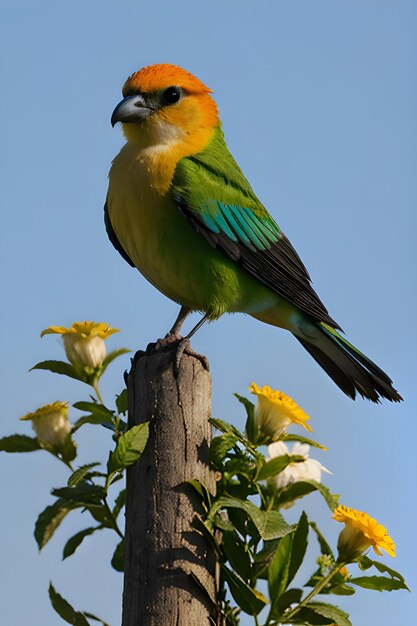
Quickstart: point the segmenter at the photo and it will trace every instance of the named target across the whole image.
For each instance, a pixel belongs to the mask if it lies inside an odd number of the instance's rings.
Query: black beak
[[[112,114],[111,121],[113,128],[117,122],[128,123],[138,123],[144,120],[154,112],[154,109],[148,107],[145,102],[143,97],[140,93],[135,95],[127,96],[117,105]]]

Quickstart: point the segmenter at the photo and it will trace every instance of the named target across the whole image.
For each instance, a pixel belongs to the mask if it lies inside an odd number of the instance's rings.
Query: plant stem
[[[104,498],[103,502],[107,512],[113,524],[113,527],[117,534],[123,539],[124,539],[124,535],[123,534],[120,530],[116,520],[114,517],[110,508],[107,501],[107,498]]]
[[[257,615],[255,615],[254,618],[255,622],[255,626],[259,626],[259,623]]]
[[[297,606],[288,613],[283,616],[283,623],[286,623],[317,594],[321,592],[324,587],[328,584],[333,577],[346,563],[341,562],[337,562],[330,571],[316,586]]]
[[[98,399],[100,403],[104,405],[104,403],[98,387],[98,381],[96,380],[94,380],[93,385],[92,383],[93,388],[96,393]]]

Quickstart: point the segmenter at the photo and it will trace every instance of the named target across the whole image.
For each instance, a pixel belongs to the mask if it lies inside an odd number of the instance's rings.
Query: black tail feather
[[[322,333],[319,342],[312,343],[304,338],[296,337],[303,346],[326,372],[344,393],[354,400],[357,393],[373,402],[380,402],[381,397],[397,403],[403,399],[398,392],[393,388],[391,379],[374,363],[337,333],[329,331],[321,325],[318,327]]]

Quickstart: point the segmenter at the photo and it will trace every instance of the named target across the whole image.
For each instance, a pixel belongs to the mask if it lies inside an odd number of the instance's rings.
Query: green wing
[[[335,328],[340,328],[329,315],[325,307],[311,286],[309,274],[292,245],[258,199],[226,146],[222,131],[218,127],[208,147],[197,155],[182,159],[177,166],[172,183],[172,196],[178,207],[197,232],[204,236],[211,245],[220,249],[252,275],[314,319],[326,322]]]

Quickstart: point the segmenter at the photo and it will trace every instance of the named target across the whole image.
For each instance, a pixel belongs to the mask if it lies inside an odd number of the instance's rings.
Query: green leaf
[[[335,561],[334,553],[321,532],[318,528],[316,523],[311,521],[309,524],[316,534],[320,547],[322,556],[323,555],[328,555],[333,559],[331,560]]]
[[[191,523],[192,527],[204,537],[210,546],[211,550],[220,558],[220,550],[218,546],[217,542],[214,537],[214,531],[213,527],[208,520],[203,520],[201,516],[196,513],[193,518]]]
[[[210,446],[210,461],[215,467],[219,469],[222,467],[222,463],[228,451],[236,445],[237,439],[235,435],[231,434],[223,434],[223,435],[215,437],[213,439]]]
[[[348,586],[349,579],[339,572],[333,575],[330,582],[319,592],[322,594],[330,594],[346,596],[355,594],[355,589]],[[319,567],[305,584],[304,587],[315,587],[321,582],[323,578],[334,565],[334,560],[333,562],[329,560],[327,565],[322,564]],[[325,557],[328,557],[327,553]]]
[[[63,560],[67,558],[72,555],[81,544],[85,537],[89,536],[95,531],[100,529],[100,527],[91,527],[81,531],[77,533],[68,540],[64,547],[63,554]]]
[[[293,483],[284,489],[281,490],[276,499],[277,504],[280,505],[286,504],[317,490],[321,493],[331,511],[333,511],[337,507],[340,496],[337,494],[332,494],[329,489],[320,483],[313,480],[305,480],[299,481]]]
[[[102,404],[94,402],[84,401],[73,403],[73,407],[79,410],[88,412],[95,416],[100,417],[102,421],[109,421],[111,422],[114,416],[114,412]]]
[[[289,464],[299,462],[305,462],[305,457],[297,455],[284,454],[273,458],[265,463],[260,471],[258,475],[258,480],[263,480],[271,477],[276,475],[284,470]]]
[[[309,528],[307,515],[303,511],[302,513],[295,532],[293,538],[291,554],[291,558],[289,566],[287,585],[292,581],[303,561],[307,549],[308,539],[308,532]]]
[[[224,433],[230,434],[235,436],[242,443],[246,442],[246,438],[244,436],[237,428],[232,425],[227,423],[220,419],[216,418],[210,418],[209,421],[216,429]]]
[[[292,542],[292,535],[288,535],[282,538],[274,555],[269,565],[268,572],[268,582],[269,594],[271,602],[271,616],[274,612],[275,605],[287,586],[289,568],[291,556]]]
[[[297,434],[283,433],[280,438],[283,441],[296,441],[302,443],[307,444],[311,446],[325,451],[329,448],[308,438],[304,436],[298,435]]]
[[[249,418],[253,417],[255,406],[249,399],[236,393],[234,393],[234,395],[238,400],[245,408],[248,419]]]
[[[368,589],[379,591],[389,591],[402,589],[406,589],[410,591],[407,585],[402,581],[397,579],[373,575],[375,576],[364,576],[360,577],[350,578],[348,582],[351,584]]]
[[[114,519],[118,519],[117,518],[121,510],[125,504],[126,496],[126,489],[122,489],[119,493],[115,500],[115,503],[113,508],[112,513]]]
[[[349,615],[338,607],[333,605],[322,603],[314,602],[306,604],[305,609],[309,610],[332,621],[335,625],[340,626],[352,626],[352,625],[349,619]]]
[[[84,382],[85,380],[85,376],[79,372],[69,363],[63,361],[55,360],[47,360],[38,363],[29,370],[30,371],[37,369],[42,370],[46,370],[63,375],[65,375],[71,378]]]
[[[104,626],[109,626],[109,624],[96,616],[95,615],[85,611],[83,613],[86,618],[91,619],[100,622]]]
[[[127,353],[131,352],[132,351],[126,348],[120,348],[114,350],[107,354],[102,364],[102,374],[107,369],[108,365],[112,362],[117,358]]]
[[[250,615],[257,615],[269,601],[258,591],[252,588],[242,580],[232,571],[223,564],[221,568],[222,573],[229,587],[231,594],[238,605],[244,612]]]
[[[77,453],[77,446],[75,442],[69,434],[66,438],[61,450],[60,451],[61,456],[64,461],[69,462],[73,461],[76,457]]]
[[[39,515],[35,524],[34,535],[40,551],[45,546],[68,513],[75,508],[72,503],[69,503],[63,500],[57,500],[57,501],[45,508]]]
[[[209,510],[211,505],[211,495],[209,491],[198,479],[193,479],[186,482],[200,495],[201,499],[201,503],[205,506],[206,510]]]
[[[85,424],[100,425],[108,427],[115,431],[114,420],[114,411],[112,411],[100,403],[94,402],[80,401],[82,402],[77,402],[73,405],[76,409],[89,412],[89,414],[80,417],[73,426],[73,433]]]
[[[320,493],[323,497],[330,510],[333,512],[339,504],[340,494],[332,494],[326,486],[321,483],[311,480],[307,482],[309,482],[316,487],[316,488]]]
[[[380,572],[383,573],[387,573],[393,578],[403,582],[405,585],[405,580],[404,578],[400,573],[393,569],[383,563],[373,560],[375,561],[371,561],[373,566]]]
[[[278,599],[275,605],[275,610],[273,616],[277,618],[285,612],[292,604],[296,604],[300,602],[303,593],[301,589],[296,588],[292,588],[284,592]]]
[[[236,508],[244,511],[250,517],[261,537],[265,541],[282,537],[295,530],[286,523],[284,519],[279,512],[274,510],[268,511],[263,511],[251,502],[228,497],[221,497],[215,503],[210,512],[211,516],[219,510],[223,508]]]
[[[106,507],[102,503],[97,505],[86,505],[85,507],[89,512],[95,521],[99,522],[100,526],[107,528],[114,529],[114,524],[109,512]]]
[[[247,545],[241,540],[236,531],[223,531],[222,546],[228,561],[233,569],[241,578],[247,582],[251,577],[252,571],[249,553]]]
[[[280,539],[274,539],[276,540],[265,541],[262,549],[255,555],[254,560],[254,569],[256,578],[267,578],[267,574],[265,577],[265,571],[268,567],[271,560],[274,555],[277,548],[279,544]]]
[[[94,485],[84,482],[79,482],[77,485],[69,487],[56,488],[52,490],[52,495],[63,499],[69,502],[74,503],[79,506],[83,506],[92,504],[93,505],[101,504],[106,495],[106,492],[104,488],[98,485]]]
[[[100,425],[108,427],[111,426],[111,430],[115,430],[113,423],[103,419],[102,417],[96,416],[90,414],[81,417],[73,423],[72,431],[73,433],[77,431],[80,427],[86,424],[96,425]]]
[[[111,560],[111,564],[113,568],[117,571],[122,572],[124,571],[124,538],[117,546]]]
[[[122,470],[136,462],[142,455],[148,439],[149,433],[149,423],[147,422],[133,427],[120,436],[117,443],[116,449],[111,453],[107,464],[109,476],[114,473]]]
[[[325,590],[321,590],[323,591],[320,593],[327,594],[325,593],[330,594],[342,596],[347,596],[354,595],[356,590],[345,583],[342,584],[334,586],[331,586]]]
[[[366,570],[372,567],[374,563],[368,556],[364,555],[358,559],[358,565],[361,570]]]
[[[30,452],[41,449],[41,447],[37,439],[25,435],[15,434],[13,435],[7,436],[0,439],[0,450],[9,453],[15,453]]]
[[[86,478],[90,473],[90,469],[94,467],[101,465],[99,462],[93,462],[88,464],[81,466],[72,473],[68,479],[67,484],[70,487],[76,486],[80,482]]]
[[[126,414],[128,410],[128,391],[126,387],[116,398],[116,406],[119,414]]]
[[[258,423],[255,416],[255,405],[250,401],[246,398],[236,393],[234,395],[245,408],[247,417],[245,427],[245,431],[249,441],[253,444],[256,445],[258,441],[259,433]]]
[[[51,582],[50,584],[49,589],[49,595],[51,603],[54,609],[63,620],[70,624],[74,626],[90,626],[86,618],[82,613],[78,612],[60,595],[56,592]]]

